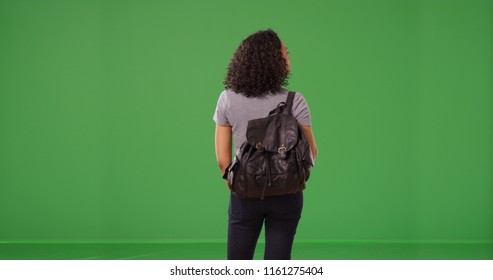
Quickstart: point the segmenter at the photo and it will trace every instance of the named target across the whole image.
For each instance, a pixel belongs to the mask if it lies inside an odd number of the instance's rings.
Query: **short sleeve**
[[[230,124],[227,118],[227,114],[228,104],[227,100],[226,91],[223,91],[220,95],[217,102],[215,111],[213,117],[213,119],[216,124],[223,125],[230,125]]]
[[[307,103],[305,99],[301,93],[296,93],[293,103],[292,112],[295,117],[298,121],[300,125],[307,125],[311,126],[311,120],[310,111]]]

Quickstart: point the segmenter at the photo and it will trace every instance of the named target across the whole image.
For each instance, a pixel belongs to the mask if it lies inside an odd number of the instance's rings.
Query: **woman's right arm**
[[[301,126],[306,138],[312,152],[313,161],[315,164],[315,160],[318,154],[318,150],[316,145],[312,129],[312,126],[306,125],[301,125]]]

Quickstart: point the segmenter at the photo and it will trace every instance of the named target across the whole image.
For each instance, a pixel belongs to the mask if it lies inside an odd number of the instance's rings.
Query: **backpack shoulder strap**
[[[293,103],[295,92],[291,91],[289,91],[286,102],[286,110],[284,110],[285,113],[289,115],[290,113],[291,115]]]

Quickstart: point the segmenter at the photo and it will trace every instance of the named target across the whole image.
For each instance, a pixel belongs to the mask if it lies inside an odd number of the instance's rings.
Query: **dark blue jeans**
[[[264,201],[259,198],[239,198],[231,194],[229,206],[227,256],[227,260],[251,260],[253,257],[258,238],[265,219],[265,246],[264,259],[291,259],[291,251],[294,238],[303,207],[303,193],[300,191],[294,194],[264,197]]]

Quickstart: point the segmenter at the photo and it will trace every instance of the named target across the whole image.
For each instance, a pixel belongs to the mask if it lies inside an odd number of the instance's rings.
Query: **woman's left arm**
[[[216,124],[215,137],[215,145],[216,159],[222,176],[224,173],[227,166],[231,163],[232,159],[232,127],[228,125],[222,125]],[[228,187],[227,180],[224,181]]]

